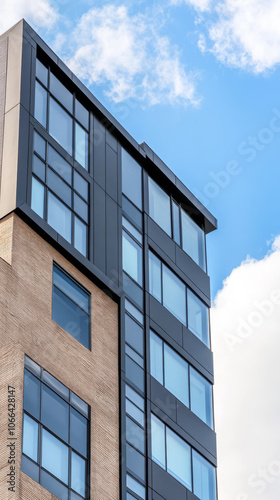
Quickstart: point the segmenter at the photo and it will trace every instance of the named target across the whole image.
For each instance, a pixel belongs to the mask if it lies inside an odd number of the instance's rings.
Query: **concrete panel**
[[[18,105],[5,114],[5,122],[4,126],[5,128],[3,148],[2,173],[1,180],[0,203],[0,219],[16,208],[17,175],[18,165],[18,155],[19,133],[19,125],[20,105]]]
[[[12,109],[19,104],[21,95],[21,79],[22,57],[23,31],[23,22],[20,22],[13,28],[8,32],[8,50],[7,73],[6,107],[6,112],[8,112]]]

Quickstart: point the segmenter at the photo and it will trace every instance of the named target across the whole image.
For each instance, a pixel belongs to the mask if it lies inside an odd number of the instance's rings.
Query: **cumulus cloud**
[[[8,29],[23,18],[35,26],[40,27],[51,28],[58,19],[58,13],[48,0],[37,0],[33,2],[29,0],[2,0],[1,3],[0,32],[1,33]]]
[[[171,0],[171,5],[178,5],[185,4],[193,7],[197,10],[203,12],[201,11],[205,11],[209,10],[212,3],[212,0]]]
[[[73,35],[75,43],[74,55],[68,60],[68,64],[75,73],[89,84],[103,84],[106,89],[106,94],[116,102],[132,98],[151,105],[162,103],[186,105],[199,103],[196,94],[196,74],[188,73],[180,60],[180,54],[177,47],[171,44],[168,38],[160,35],[150,15],[141,14],[131,15],[125,6],[108,5],[101,8],[94,8],[83,15]]]
[[[279,28],[280,10],[280,5],[279,0],[225,0],[218,3],[216,10],[218,17],[215,21],[210,23],[209,36],[212,51],[221,62],[234,67],[250,70],[256,73],[260,73],[272,68],[280,63],[280,32]]]
[[[218,473],[220,498],[231,500],[274,500],[279,497],[280,485],[280,435],[279,430],[280,396],[279,388],[280,372],[279,354],[280,350],[280,236],[272,242],[270,252],[261,260],[247,258],[238,268],[234,269],[224,283],[222,290],[217,294],[212,311],[212,337],[215,365],[215,400],[216,428],[218,439],[218,456],[219,464]]]

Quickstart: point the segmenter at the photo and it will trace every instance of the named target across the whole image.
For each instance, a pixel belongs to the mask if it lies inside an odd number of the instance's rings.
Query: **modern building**
[[[26,23],[22,21],[0,37],[0,423],[0,498],[4,500],[83,500],[216,500],[216,438],[214,430],[212,397],[213,367],[209,327],[210,288],[206,260],[205,235],[216,228],[216,220],[145,143],[139,145]]]

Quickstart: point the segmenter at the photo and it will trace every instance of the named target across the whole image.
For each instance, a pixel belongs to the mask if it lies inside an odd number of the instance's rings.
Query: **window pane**
[[[71,156],[73,152],[72,149],[73,121],[71,117],[68,114],[54,99],[50,98],[49,126],[49,133]]]
[[[25,367],[29,369],[29,371],[33,371],[31,372],[39,377],[41,376],[41,367],[30,358],[26,355],[25,356]]]
[[[142,455],[128,444],[126,444],[126,452],[127,468],[141,480],[145,481],[145,457]]]
[[[143,453],[145,452],[145,437],[144,430],[141,428],[128,417],[126,417],[126,437],[127,441],[133,445],[136,448]]]
[[[69,406],[63,399],[50,389],[43,384],[42,385],[42,420],[43,424],[51,430],[57,435],[67,442],[69,441]]]
[[[122,239],[123,243],[123,270],[135,280],[138,284],[142,285],[142,249],[124,230]]]
[[[45,128],[46,128],[47,124],[47,92],[36,80],[35,89],[35,111],[34,115],[36,120]]]
[[[188,370],[188,366],[187,362],[172,349],[168,345],[164,344],[164,363],[165,383],[165,387],[178,399],[186,406],[189,407],[189,391]]]
[[[194,413],[208,425],[213,428],[212,390],[211,384],[201,375],[195,370],[191,366],[190,373],[190,387],[191,409]]]
[[[131,317],[126,314],[125,315],[125,341],[139,353],[143,356],[144,350],[144,345],[143,330]]]
[[[55,265],[54,264],[53,271],[53,281],[56,286],[61,290],[78,305],[87,312],[89,313],[90,303],[90,294],[83,289],[74,281],[66,274]]]
[[[144,391],[144,370],[138,365],[130,358],[126,355],[125,358],[125,365],[126,377],[137,387],[142,391]]]
[[[143,368],[144,368],[144,362],[143,357],[142,357],[135,352],[129,345],[126,345],[125,348],[126,355],[127,353],[131,359],[132,358],[137,364]]]
[[[38,423],[28,416],[29,415],[24,414],[23,419],[23,446],[22,450],[24,454],[28,456],[37,463],[38,459]]]
[[[88,206],[78,195],[74,193],[74,209],[77,214],[86,222],[88,222]]]
[[[40,418],[40,385],[41,385],[40,381],[26,370],[24,372],[24,393],[23,408],[29,413],[39,420]]]
[[[89,126],[89,112],[76,98],[75,103],[75,116],[80,123],[88,130]]]
[[[36,76],[47,88],[48,86],[48,70],[37,58],[36,60]]]
[[[145,487],[133,478],[131,476],[127,475],[126,478],[126,486],[144,500],[145,500],[146,495],[145,494]]]
[[[154,332],[150,331],[150,373],[157,381],[163,385],[163,342]]]
[[[54,149],[49,145],[48,148],[48,164],[67,182],[71,185],[72,183],[72,168],[70,164]]]
[[[73,96],[61,82],[51,73],[50,74],[50,90],[52,94],[56,97],[58,101],[72,113],[73,111]]]
[[[181,211],[182,217],[182,242],[183,250],[205,271],[206,267],[205,248],[205,234],[203,230],[190,218],[184,210]]]
[[[53,297],[52,318],[54,321],[88,349],[90,348],[90,337],[89,328],[90,324],[89,317],[86,313],[75,304],[59,290],[55,286],[53,289]]]
[[[34,149],[45,161],[46,155],[46,142],[35,130],[34,132]]]
[[[61,202],[52,193],[48,192],[48,216],[47,221],[51,227],[55,230],[71,244],[71,211]]]
[[[159,302],[162,302],[161,277],[162,279],[161,272],[162,272],[161,267],[161,263],[159,259],[151,252],[149,252],[149,293],[155,297]]]
[[[193,450],[193,491],[196,496],[201,500],[216,500],[216,489],[215,468],[206,460],[203,457]]]
[[[32,187],[31,206],[32,210],[33,210],[42,218],[44,218],[44,197],[45,189],[43,185],[34,177],[32,177]]]
[[[179,207],[172,199],[172,207],[173,227],[173,238],[175,242],[179,245],[180,245],[180,218]]]
[[[71,199],[72,191],[70,187],[61,179],[49,168],[47,170],[47,183],[50,189],[63,201],[70,207],[71,207]]]
[[[142,169],[140,165],[133,159],[129,153],[122,149],[122,191],[141,211],[142,207]]]
[[[122,226],[127,229],[127,230],[141,245],[143,239],[142,235],[128,220],[124,217],[122,217]]]
[[[152,219],[171,237],[171,216],[170,197],[149,177],[149,214]]]
[[[68,500],[68,488],[67,488],[53,477],[49,474],[43,470],[41,470],[41,477],[40,484],[54,495],[61,500]]]
[[[75,160],[79,162],[87,171],[88,169],[88,134],[76,121],[75,124]]]
[[[143,411],[144,411],[144,400],[142,396],[141,396],[137,393],[130,387],[126,384],[126,397],[132,401],[135,405]]]
[[[187,295],[188,299],[188,327],[203,343],[209,347],[209,316],[208,307],[194,294],[188,289]]]
[[[75,216],[74,219],[74,245],[75,247],[80,253],[86,257],[87,255],[87,226],[79,219]]]
[[[126,299],[125,300],[125,308],[138,322],[142,325],[144,324],[143,315],[137,308]]]
[[[142,213],[134,204],[130,202],[130,200],[123,195],[122,198],[122,204],[123,212],[130,218],[131,218],[134,223],[142,230]]]
[[[72,452],[71,471],[71,488],[84,497],[85,495],[85,473],[86,469],[85,464],[85,460],[84,460],[76,454],[77,453]]]
[[[75,410],[76,409],[71,408],[71,417],[70,427],[71,431],[70,442],[71,446],[85,457],[87,456],[87,420]]]
[[[69,396],[70,392],[68,388],[49,373],[45,370],[43,370],[42,373],[42,380],[51,388],[58,394],[68,401],[69,401]]]
[[[126,413],[128,414],[135,420],[143,427],[144,427],[145,420],[144,419],[144,413],[139,409],[132,403],[128,400],[126,400]]]
[[[33,161],[32,170],[35,175],[44,182],[45,182],[45,163],[40,160],[37,155],[34,154],[33,157]]]
[[[153,415],[151,415],[151,428],[152,450],[152,460],[162,467],[162,468],[166,469],[165,443],[165,426],[163,422],[162,422]]]
[[[81,413],[87,418],[88,418],[89,412],[89,408],[86,402],[84,401],[71,391],[70,394],[70,399],[71,405],[78,409],[80,413]]]
[[[50,472],[55,476],[68,485],[68,447],[55,437],[44,429],[42,429],[42,466]]]
[[[163,305],[173,314],[186,326],[186,286],[173,272],[163,265]]]
[[[189,445],[183,441],[183,440],[167,427],[166,429],[167,451],[167,472],[170,474],[183,484],[189,489],[192,490],[191,467],[191,449]]]
[[[74,174],[74,188],[87,202],[88,200],[88,183],[75,169]]]
[[[37,482],[39,482],[39,467],[33,462],[23,455],[22,454],[21,461],[21,470],[26,474]]]

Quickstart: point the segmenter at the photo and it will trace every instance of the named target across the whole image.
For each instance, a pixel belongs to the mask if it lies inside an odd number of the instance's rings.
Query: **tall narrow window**
[[[149,176],[149,214],[152,219],[171,237],[171,213],[170,198]]]
[[[84,499],[89,497],[87,489],[89,469],[88,437],[89,425],[89,410],[88,405],[51,375],[26,356],[25,361],[24,388],[23,417],[23,433],[21,469],[28,475],[60,499]]]
[[[54,265],[53,270],[53,290],[52,313],[52,319],[60,326],[69,333],[77,340],[88,349],[90,349],[90,293],[86,290],[67,274],[61,270],[58,266]]]
[[[188,303],[188,327],[203,343],[209,347],[209,311],[207,306],[192,292],[188,289],[187,299]]]
[[[205,234],[203,230],[192,220],[184,210],[181,211],[182,219],[182,242],[183,250],[202,268],[205,272],[206,268],[205,243]]]
[[[142,168],[132,157],[125,149],[122,149],[122,191],[125,196],[130,200],[142,211]]]

